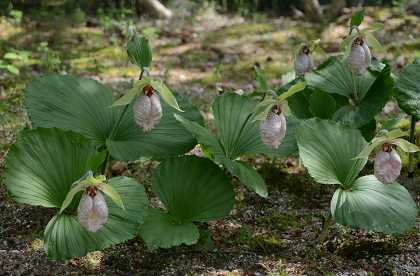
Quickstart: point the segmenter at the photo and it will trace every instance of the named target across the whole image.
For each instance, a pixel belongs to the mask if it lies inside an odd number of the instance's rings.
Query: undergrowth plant
[[[108,87],[94,80],[70,75],[48,75],[34,79],[25,89],[25,104],[32,128],[19,133],[16,143],[8,153],[5,182],[10,193],[17,202],[55,209],[55,214],[46,227],[43,238],[45,251],[50,258],[61,260],[79,256],[117,244],[139,235],[149,248],[167,248],[183,244],[190,245],[199,241],[199,231],[196,224],[218,219],[228,216],[234,206],[235,196],[230,176],[235,177],[250,190],[263,197],[268,197],[268,187],[255,168],[243,160],[258,155],[273,157],[298,155],[314,180],[319,183],[338,186],[331,200],[331,217],[338,223],[352,227],[388,233],[401,233],[413,227],[417,214],[417,207],[407,190],[396,182],[402,166],[394,146],[413,154],[418,147],[402,138],[409,136],[413,143],[415,121],[419,119],[420,69],[417,63],[409,64],[398,76],[391,74],[390,66],[373,58],[376,49],[382,48],[371,33],[380,27],[377,23],[363,31],[358,28],[364,18],[360,11],[351,19],[349,36],[343,43],[344,54],[331,57],[316,68],[312,59],[313,43],[300,47],[296,55],[296,78],[279,88],[271,89],[262,72],[256,68],[258,89],[247,96],[226,92],[215,99],[212,108],[216,129],[206,127],[199,111],[179,93],[173,93],[163,81],[150,75],[153,54],[148,35],[132,32],[127,47],[128,58],[139,68],[139,76],[126,94],[116,100]],[[110,177],[109,168],[112,160],[135,161],[146,157],[160,162],[152,177],[152,189],[164,208],[149,204],[143,185],[133,178],[120,176]],[[395,97],[400,105],[412,118],[410,134],[400,130],[385,131],[378,128],[375,118],[391,97]],[[373,175],[360,175],[373,150],[379,151]],[[198,145],[203,153],[201,157],[184,155]]]

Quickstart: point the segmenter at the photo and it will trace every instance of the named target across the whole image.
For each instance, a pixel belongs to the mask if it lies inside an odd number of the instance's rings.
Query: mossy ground
[[[220,221],[201,226],[201,240],[196,246],[175,248],[167,250],[148,251],[139,238],[120,245],[65,262],[48,261],[42,250],[42,232],[53,212],[46,209],[17,204],[8,195],[4,185],[0,185],[0,272],[43,274],[46,270],[60,273],[85,273],[116,274],[137,273],[147,275],[183,274],[188,275],[203,273],[223,275],[236,275],[256,272],[273,275],[328,275],[332,273],[362,273],[366,271],[381,275],[396,273],[420,273],[419,239],[418,226],[407,234],[397,237],[352,230],[334,225],[325,244],[318,244],[318,238],[333,190],[331,186],[321,186],[313,182],[293,157],[285,160],[254,160],[269,187],[270,197],[263,199],[245,190],[236,183],[237,197],[236,207],[231,216]],[[175,24],[143,20],[137,23],[138,28],[153,27],[158,31],[154,41],[154,66],[151,73],[165,79],[174,89],[187,96],[206,113],[219,87],[251,91],[255,84],[253,78],[253,66],[258,62],[273,85],[280,84],[281,75],[292,70],[292,51],[304,40],[321,38],[326,55],[338,51],[340,42],[346,31],[347,14],[324,26],[287,18],[246,20],[235,17],[217,15],[211,12],[204,12],[191,19]],[[69,73],[98,78],[114,88],[116,95],[121,95],[138,75],[138,69],[129,63],[123,47],[125,39],[125,23],[107,25],[103,23],[74,25],[68,17],[53,21],[39,21],[27,16],[21,24],[12,23],[4,17],[0,18],[0,57],[7,51],[29,51],[29,60],[14,62],[21,72],[19,77],[0,71],[0,181],[2,181],[6,155],[18,132],[29,124],[23,105],[23,89],[33,77],[48,73]],[[390,59],[394,68],[400,68],[404,62],[420,55],[420,26],[418,17],[399,14],[396,9],[371,9],[367,12],[369,20],[385,20],[385,30],[378,33],[380,39],[386,43],[387,53],[378,53],[378,57]],[[150,175],[156,163],[148,161],[129,165],[122,174],[134,176],[150,190]],[[418,203],[419,191],[409,186]],[[316,61],[325,58],[324,54],[316,54]],[[48,42],[47,47],[40,47],[42,42]]]

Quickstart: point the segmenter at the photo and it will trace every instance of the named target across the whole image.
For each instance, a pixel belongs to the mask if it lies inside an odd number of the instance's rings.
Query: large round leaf
[[[370,71],[368,71],[361,75],[359,75],[350,70],[345,61],[338,57],[333,57],[317,70],[305,75],[305,79],[308,85],[312,87],[331,94],[337,94],[358,100],[363,98],[376,79],[376,75]]]
[[[35,130],[29,130],[21,132],[16,143],[11,149],[7,158],[7,163],[5,176],[8,189],[16,201],[33,205],[40,205],[46,207],[51,207],[60,208],[72,184],[82,176],[89,170],[89,163],[90,157],[94,155],[95,151],[93,145],[80,135],[75,133],[53,129],[43,129],[39,128]]]
[[[267,147],[261,140],[259,129],[259,121],[254,121],[252,112],[257,104],[257,101],[249,97],[239,95],[232,93],[228,93],[221,96],[217,97],[213,105],[213,109],[216,125],[218,132],[218,136],[228,158],[233,159],[248,154],[265,154],[273,156],[283,156],[292,154],[296,152],[296,141],[294,136],[296,121],[288,117],[287,120],[287,134],[279,148],[275,150]]]
[[[101,229],[94,233],[87,230],[81,226],[76,215],[67,213],[59,214],[53,217],[47,226],[44,235],[44,247],[47,254],[50,258],[60,260],[67,259],[76,256],[85,256],[89,251],[100,250],[132,238],[137,234],[139,224],[143,223],[148,204],[147,198],[143,186],[133,179],[125,177],[118,177],[110,180],[109,183],[118,193],[121,197],[124,203],[125,211],[117,206],[112,199],[105,195],[106,200],[109,212],[108,221]]]
[[[26,89],[26,106],[34,127],[55,127],[75,131],[93,140],[101,146],[106,144],[114,158],[125,160],[134,160],[143,156],[160,157],[173,156],[184,153],[193,147],[194,141],[189,132],[176,122],[173,117],[174,110],[163,103],[164,115],[157,126],[150,133],[144,133],[134,122],[132,118],[132,111],[130,106],[120,122],[119,118],[125,107],[111,107],[114,101],[111,90],[96,81],[79,77],[53,75],[35,79]],[[183,110],[183,115],[193,120],[201,120],[199,112],[184,101]]]
[[[155,172],[152,182],[153,190],[165,205],[172,216],[180,222],[205,221],[221,218],[228,215],[234,204],[234,192],[229,180],[220,168],[209,160],[192,156],[184,156],[186,157],[168,159],[159,165]]]
[[[340,224],[363,229],[388,233],[401,233],[415,226],[415,222],[417,214],[417,208],[415,203],[406,189],[401,185],[397,183],[389,184],[384,184],[379,181],[372,175],[368,175],[357,179],[351,189],[345,190],[341,189],[337,189],[331,202],[331,211],[334,218]]]
[[[397,97],[399,104],[404,111],[409,114],[414,116],[418,119],[420,119],[420,64],[409,64],[402,70],[396,83],[396,87],[398,91]]]
[[[152,180],[152,188],[155,193],[164,204],[168,210],[167,214],[158,210],[150,210],[149,215],[146,219],[145,223],[140,226],[139,232],[149,248],[161,247],[166,248],[184,243],[188,245],[195,243],[198,239],[198,229],[192,222],[196,221],[200,222],[218,219],[228,215],[233,207],[234,201],[234,192],[228,178],[219,167],[209,160],[192,156],[186,156],[182,157],[168,159],[161,163],[156,170]]]
[[[352,184],[367,161],[367,158],[353,159],[360,153],[367,143],[358,130],[348,128],[338,123],[331,121],[316,119],[302,121],[297,132],[297,138],[299,150],[299,154],[303,161],[304,166],[307,168],[311,176],[318,182],[324,184],[339,184],[348,186]]]

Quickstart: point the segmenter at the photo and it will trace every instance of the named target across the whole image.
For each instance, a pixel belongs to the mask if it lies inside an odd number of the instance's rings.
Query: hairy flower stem
[[[323,222],[323,227],[322,231],[319,236],[319,241],[321,245],[324,242],[328,235],[329,229],[332,226],[333,222],[332,217],[330,212],[328,212],[328,216],[327,217]]]
[[[106,177],[110,176],[109,173],[109,168],[111,160],[111,154],[110,156],[109,151],[107,151],[106,155],[102,168],[102,174],[106,176]]]
[[[409,141],[414,144],[416,144],[415,137],[416,121],[414,117],[415,116],[411,116],[411,121],[410,132]],[[414,154],[416,153],[409,153],[409,167],[408,176],[409,178],[413,178],[414,176]]]

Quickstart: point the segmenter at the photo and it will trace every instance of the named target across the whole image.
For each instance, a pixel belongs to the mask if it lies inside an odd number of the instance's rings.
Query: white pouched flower
[[[399,177],[402,167],[402,163],[399,154],[389,145],[384,145],[381,151],[379,151],[375,158],[374,165],[374,174],[376,178],[384,184],[388,184],[393,182]]]
[[[275,105],[272,109],[267,115],[265,120],[261,121],[260,126],[260,134],[262,142],[268,146],[272,148],[277,149],[285,136],[286,132],[287,125],[286,123],[286,119],[279,106]]]
[[[352,43],[350,53],[347,59],[347,62],[350,68],[355,72],[359,74],[361,74],[365,72],[368,67],[371,63],[372,56],[369,48],[367,44],[361,37],[357,37]]]
[[[108,208],[105,199],[100,191],[96,187],[90,186],[86,190],[83,194],[80,201],[77,211],[80,224],[89,231],[94,232],[98,231],[108,220]]]
[[[313,60],[310,53],[310,49],[306,46],[303,46],[300,50],[296,57],[294,65],[296,74],[297,75],[301,76],[309,72],[313,69],[314,65],[313,64]]]
[[[162,109],[159,96],[155,93],[153,88],[150,86],[146,86],[143,90],[143,94],[140,95],[136,100],[133,106],[134,119],[138,126],[142,128],[146,132],[152,130],[159,122],[162,116]]]

